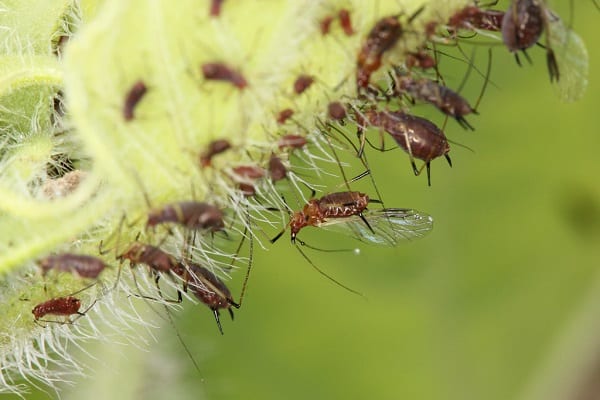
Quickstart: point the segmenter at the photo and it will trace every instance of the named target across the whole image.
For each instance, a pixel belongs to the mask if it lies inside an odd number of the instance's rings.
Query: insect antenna
[[[343,284],[316,266],[308,256],[296,245],[296,248],[300,253],[306,261],[308,261],[311,266],[320,274],[335,284],[348,291],[361,297],[366,298],[363,294]],[[303,241],[298,240],[300,245],[307,246]]]

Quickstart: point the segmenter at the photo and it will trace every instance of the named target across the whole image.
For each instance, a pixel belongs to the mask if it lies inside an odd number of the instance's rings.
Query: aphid
[[[142,80],[138,80],[129,90],[126,95],[122,111],[125,121],[131,121],[134,117],[134,112],[135,108],[140,101],[147,92],[147,88],[145,84]]]
[[[472,30],[478,29],[499,32],[502,28],[502,24],[505,13],[499,10],[490,10],[482,9],[475,5],[469,5],[458,11],[449,18],[447,25],[451,30],[461,29]]]
[[[279,150],[288,149],[298,149],[302,148],[307,145],[307,140],[304,136],[291,134],[288,134],[283,136],[279,139],[277,143]]]
[[[232,177],[238,185],[238,187],[246,197],[250,197],[256,195],[256,188],[254,185],[256,180],[262,178],[266,175],[266,171],[262,168],[258,166],[252,165],[243,165],[232,168]]]
[[[279,112],[277,117],[276,120],[278,124],[284,124],[287,120],[293,116],[294,112],[292,109],[288,108]]]
[[[170,273],[171,272],[179,276],[183,276],[185,272],[185,268],[183,266],[175,257],[155,246],[141,243],[137,241],[130,245],[128,249],[116,257],[120,261],[129,260],[130,264],[132,268],[139,264],[144,264],[146,265],[156,272]]]
[[[225,81],[230,83],[240,90],[242,90],[248,86],[248,83],[242,74],[231,67],[223,63],[219,62],[212,63],[208,63],[202,64],[201,68],[205,79],[210,80]]]
[[[357,88],[365,88],[369,85],[370,77],[381,65],[383,54],[394,46],[403,33],[403,29],[398,19],[399,15],[381,18],[368,34],[366,39],[362,46],[357,59]],[[408,24],[422,12],[423,8],[419,8],[408,20]]]
[[[537,43],[545,27],[547,28],[547,20],[549,11],[541,0],[513,0],[510,5],[508,10],[505,15],[502,24],[502,33],[503,41],[509,51],[515,54],[515,58],[518,64],[521,65],[517,52],[522,51],[526,58],[531,62],[525,50]],[[556,58],[548,40],[546,46],[547,64],[551,82],[555,80],[559,81],[560,75],[557,63]]]
[[[409,75],[405,74],[395,74],[395,90],[396,94],[406,93],[413,98],[427,102],[433,105],[445,114],[454,117],[459,124],[464,128],[474,130],[473,128],[463,116],[473,113],[478,114],[476,110],[469,105],[468,101],[457,93],[446,87],[432,80],[426,78],[416,79]]]
[[[228,140],[224,139],[219,139],[213,141],[209,143],[206,150],[200,154],[199,158],[201,167],[205,168],[211,165],[212,159],[214,156],[222,153],[231,148],[231,144]]]
[[[299,95],[306,91],[314,82],[314,77],[310,76],[311,75],[302,74],[294,81],[293,88],[294,92],[298,95]]]
[[[303,228],[309,226],[328,228],[340,231],[366,243],[394,246],[402,240],[408,240],[420,237],[432,229],[433,221],[429,215],[411,209],[389,209],[367,210],[368,203],[376,201],[369,199],[368,195],[358,192],[348,191],[329,194],[318,199],[312,199],[299,211],[293,213],[288,224],[291,232],[291,242],[295,243],[299,232]],[[285,233],[285,229],[271,240],[272,244]]]
[[[338,16],[340,20],[340,24],[344,32],[347,36],[352,36],[355,32],[352,26],[350,15],[350,12],[346,9],[341,9],[338,14]]]
[[[78,312],[81,306],[81,301],[77,298],[71,296],[61,297],[51,299],[35,306],[32,310],[36,322],[48,314],[60,316],[70,316],[76,314],[81,316],[86,314]]]
[[[230,292],[226,285],[213,273],[207,269],[199,265],[192,263],[186,263],[190,271],[190,280],[188,284],[189,289],[195,296],[199,300],[210,308],[213,312],[219,330],[223,335],[223,331],[220,320],[220,309],[226,308],[230,314],[232,321],[234,318],[232,307],[238,308],[241,306],[234,301]]]
[[[406,59],[405,63],[407,68],[411,69],[416,66],[422,69],[428,69],[436,67],[437,64],[435,58],[423,50],[420,50],[416,52],[410,52],[406,53]]]
[[[419,159],[424,161],[427,169],[428,185],[431,186],[430,177],[430,162],[434,159],[443,155],[446,159],[449,165],[452,166],[451,160],[448,154],[450,148],[447,140],[443,132],[434,124],[428,120],[420,117],[400,112],[387,111],[381,112],[373,110],[369,110],[363,113],[369,124],[382,129],[392,136],[399,146],[409,154],[412,167],[415,175],[419,175],[421,170],[417,168],[414,159]],[[359,130],[358,134],[362,141],[359,153],[360,156],[364,147],[365,138],[362,129],[363,124],[359,124]]]
[[[175,223],[183,226],[189,229],[194,229],[207,230],[211,232],[224,231],[224,214],[218,207],[204,202],[188,201],[183,201],[166,205],[161,208],[151,211],[148,215],[148,220],[145,227],[154,227],[157,225],[165,223]]]
[[[346,110],[342,103],[338,102],[332,102],[328,104],[328,115],[332,120],[339,121],[344,119],[347,115]]]
[[[278,157],[272,154],[269,160],[268,169],[271,180],[274,183],[283,179],[287,177],[287,169],[282,160]]]
[[[320,30],[322,35],[324,36],[328,34],[330,31],[332,21],[333,23],[334,17],[332,16],[326,16],[319,22]]]
[[[210,13],[209,15],[212,17],[219,17],[221,12],[222,4],[225,0],[211,0]]]
[[[64,254],[51,255],[37,261],[38,266],[41,268],[44,276],[49,270],[54,270],[62,272],[66,272],[75,273],[81,277],[84,278],[96,279],[99,275],[107,266],[101,259],[86,255],[63,253]]]

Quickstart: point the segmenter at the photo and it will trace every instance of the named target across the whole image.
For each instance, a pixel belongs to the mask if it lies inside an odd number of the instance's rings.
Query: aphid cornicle
[[[125,98],[122,111],[125,121],[129,121],[133,120],[134,116],[134,112],[137,105],[141,100],[146,93],[147,92],[147,88],[145,84],[142,80],[138,80],[128,91]]]
[[[195,297],[210,308],[213,312],[220,333],[223,334],[223,331],[220,320],[220,309],[227,309],[233,321],[234,315],[232,307],[238,308],[241,306],[234,301],[230,291],[224,283],[213,273],[207,269],[199,265],[192,263],[185,263],[190,271],[190,279],[188,283],[188,287]]]
[[[401,112],[368,110],[359,116],[361,120],[365,117],[366,121],[359,121],[359,130],[358,134],[361,139],[361,146],[358,154],[361,155],[364,148],[365,139],[363,129],[369,125],[380,128],[392,136],[396,142],[403,150],[409,154],[412,167],[415,175],[419,175],[421,170],[416,167],[414,159],[419,159],[424,161],[427,169],[428,185],[431,185],[430,176],[430,162],[434,159],[443,155],[446,159],[449,165],[452,166],[451,160],[448,154],[450,150],[449,144],[443,132],[434,124],[428,120],[420,117]]]
[[[61,254],[51,255],[37,261],[38,266],[41,268],[44,275],[51,270],[74,273],[83,278],[96,279],[99,275],[107,266],[101,259],[92,256],[77,254],[63,253]]]
[[[146,225],[148,229],[164,223],[176,223],[190,229],[206,230],[212,232],[224,231],[224,214],[218,207],[204,202],[188,201],[183,201],[166,205],[161,208],[151,211],[148,215],[148,219]]]
[[[244,76],[238,71],[222,62],[214,62],[202,64],[201,68],[203,75],[206,80],[223,81],[231,83],[232,85],[241,90],[245,89],[248,85],[248,83]]]

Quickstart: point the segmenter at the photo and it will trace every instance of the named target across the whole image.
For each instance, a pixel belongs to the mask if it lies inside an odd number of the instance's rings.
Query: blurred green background
[[[81,357],[93,372],[62,392],[62,399],[202,399],[298,399],[319,398],[426,399],[600,399],[592,383],[600,377],[600,137],[600,102],[598,24],[600,15],[590,0],[577,2],[574,26],[587,45],[590,56],[590,83],[583,100],[573,104],[561,104],[548,80],[543,49],[531,49],[534,65],[520,68],[502,47],[495,47],[491,80],[498,86],[490,85],[479,108],[480,115],[468,118],[476,132],[463,131],[454,121],[448,121],[447,137],[475,149],[474,154],[453,144],[453,169],[442,160],[432,162],[432,187],[427,187],[425,176],[413,177],[406,155],[398,150],[382,154],[368,151],[374,175],[388,206],[417,208],[435,217],[435,228],[427,238],[393,248],[370,247],[340,235],[306,228],[302,233],[303,240],[330,248],[361,246],[361,255],[309,252],[310,257],[335,278],[365,294],[366,299],[348,293],[317,274],[288,243],[287,235],[267,252],[258,249],[254,255],[255,266],[243,307],[233,323],[223,315],[224,336],[219,335],[209,311],[202,305],[186,304],[184,312],[175,315],[176,325],[201,368],[202,376],[195,370],[170,327],[152,331],[157,340],[141,347],[90,343],[97,358]],[[466,66],[444,60],[443,72],[456,86]],[[473,75],[464,94],[471,100],[478,96],[481,79]],[[237,298],[243,273],[239,270],[230,286]],[[478,49],[478,66],[485,69],[485,48]],[[367,179],[352,186],[372,192]],[[444,121],[436,112],[429,113],[438,125]],[[26,398],[48,398],[40,391]],[[416,110],[428,112],[423,105]]]

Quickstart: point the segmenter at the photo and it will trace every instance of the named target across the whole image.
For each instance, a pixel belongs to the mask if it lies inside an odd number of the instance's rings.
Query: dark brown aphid
[[[78,312],[81,306],[81,301],[74,297],[69,296],[65,297],[60,297],[49,300],[35,306],[32,311],[36,322],[48,314],[67,317],[76,314],[81,316],[86,314]]]
[[[125,121],[131,121],[134,117],[134,112],[135,108],[139,102],[147,92],[147,88],[145,84],[142,80],[138,80],[129,90],[126,95],[122,111]]]
[[[238,187],[246,197],[250,197],[255,195],[256,193],[255,181],[262,178],[266,175],[266,171],[262,168],[258,166],[254,165],[243,165],[232,168],[232,176],[233,180],[237,182]]]
[[[54,270],[62,272],[67,272],[74,273],[84,278],[96,279],[99,275],[107,266],[101,259],[86,255],[63,253],[64,254],[51,255],[37,261],[38,266],[41,268],[44,276],[49,270]]]
[[[293,116],[294,112],[292,109],[288,108],[279,112],[277,117],[276,120],[278,124],[284,124],[287,120]]]
[[[416,66],[422,69],[428,69],[436,67],[437,64],[435,58],[425,51],[421,50],[416,52],[410,52],[406,53],[406,61],[405,61],[407,69],[411,69]]]
[[[505,14],[503,11],[482,9],[475,5],[469,5],[457,12],[449,18],[447,25],[451,30],[463,29],[472,30],[478,29],[499,32],[502,28],[502,24]]]
[[[338,102],[332,102],[328,104],[328,115],[332,120],[339,121],[344,119],[347,115],[346,110],[342,103]]]
[[[240,90],[242,90],[248,86],[248,84],[246,80],[242,74],[231,67],[219,62],[209,63],[202,64],[201,68],[205,79],[210,80],[225,81],[230,83]]]
[[[446,159],[449,165],[452,166],[451,160],[448,154],[450,148],[447,140],[443,132],[433,123],[423,118],[401,112],[386,111],[382,112],[370,110],[362,114],[370,125],[383,129],[392,136],[399,146],[409,154],[412,167],[415,175],[419,175],[421,170],[417,168],[414,159],[419,159],[424,161],[427,169],[428,183],[430,187],[430,162],[434,159],[443,155]],[[366,126],[361,123],[359,126],[359,136],[362,140],[360,153],[361,155],[364,147],[364,133],[361,126]]]
[[[346,218],[352,216],[359,216],[368,227],[369,225],[362,213],[366,208],[369,202],[369,196],[363,193],[350,191],[344,192],[331,193],[318,199],[312,199],[303,207],[302,211],[294,212],[288,224],[291,231],[291,242],[295,243],[297,235],[301,229],[307,226],[313,226],[317,227],[330,218]],[[273,243],[281,237],[285,231],[285,229],[270,241]]]
[[[302,94],[304,92],[314,83],[314,79],[312,76],[308,75],[302,74],[294,81],[293,88],[294,92],[298,95]]]
[[[183,226],[189,229],[207,230],[211,232],[215,232],[224,230],[224,213],[218,208],[208,203],[191,201],[185,201],[166,205],[159,209],[154,210],[149,213],[146,227],[154,227],[157,225],[165,223],[175,223]]]
[[[223,334],[220,318],[220,314],[219,310],[226,308],[230,315],[233,321],[234,315],[232,307],[238,308],[241,306],[233,300],[231,293],[225,284],[213,273],[209,270],[199,265],[192,263],[186,264],[190,270],[190,278],[188,286],[197,299],[209,307],[213,312],[219,331]]]
[[[463,116],[473,113],[477,115],[477,111],[469,105],[468,101],[458,94],[445,86],[426,78],[416,79],[408,75],[395,75],[395,90],[396,94],[406,93],[413,98],[427,102],[433,105],[445,114],[454,117],[459,124],[464,128],[474,130],[474,129]]]
[[[550,11],[541,0],[512,0],[508,10],[505,14],[502,23],[502,33],[503,41],[509,51],[515,54],[515,58],[518,64],[521,65],[517,52],[522,51],[526,58],[531,62],[525,50],[537,43],[544,29],[547,28]],[[560,76],[557,62],[553,51],[547,40],[546,47],[547,64],[551,82],[555,80],[559,81]]]
[[[132,268],[139,264],[144,264],[156,272],[170,273],[171,272],[179,276],[183,276],[185,272],[185,269],[181,263],[173,256],[154,246],[137,242],[133,242],[126,251],[116,257],[120,261],[129,260],[130,264]]]
[[[340,20],[340,24],[344,32],[347,36],[352,36],[355,32],[352,26],[351,20],[350,13],[347,9],[341,9],[338,14],[338,16]]]
[[[208,14],[212,17],[219,17],[221,12],[222,4],[225,0],[211,0],[210,13]]]
[[[366,88],[370,82],[370,77],[381,65],[381,60],[384,53],[395,45],[402,33],[402,27],[396,15],[379,20],[369,33],[366,40],[362,46],[357,58],[357,88]]]
[[[231,148],[231,144],[228,140],[224,139],[218,139],[210,142],[206,150],[200,154],[199,158],[201,167],[204,168],[211,166],[212,158],[216,155],[222,153]]]
[[[319,22],[320,30],[322,35],[324,36],[328,34],[329,34],[331,26],[332,21],[333,23],[334,17],[332,16],[326,16]]]
[[[270,178],[273,183],[280,181],[287,177],[287,169],[282,160],[278,157],[273,154],[269,160],[268,169]]]
[[[278,144],[279,150],[288,149],[297,149],[302,148],[307,145],[307,141],[304,136],[291,134],[288,134],[283,136],[278,140]]]

